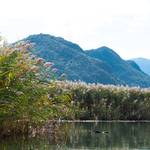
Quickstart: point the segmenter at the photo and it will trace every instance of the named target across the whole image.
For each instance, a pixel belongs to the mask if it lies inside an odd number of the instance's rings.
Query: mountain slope
[[[70,80],[81,80],[90,83],[116,84],[121,84],[125,85],[127,84],[130,86],[139,86],[146,87],[150,86],[150,77],[143,73],[140,69],[135,67],[135,65],[129,63],[120,58],[120,56],[112,50],[106,47],[103,47],[95,50],[85,51],[79,46],[78,45],[68,41],[64,40],[63,38],[51,36],[47,34],[40,34],[36,35],[32,35],[22,40],[27,41],[28,41],[35,44],[34,45],[32,52],[34,54],[45,59],[46,61],[50,61],[54,62],[55,66],[58,70],[58,75],[62,74],[63,73],[67,74],[67,78]]]
[[[116,76],[121,80],[125,82],[127,84],[132,86],[136,85],[149,86],[150,81],[150,77],[143,72],[142,72],[138,66],[138,65],[132,63],[128,61],[123,60],[120,56],[111,49],[107,47],[102,47],[97,49],[86,51],[87,55],[97,59],[103,61],[107,63],[111,69],[111,73],[115,76]]]
[[[41,34],[37,35],[32,35],[23,40],[33,43],[34,43],[34,48],[32,52],[39,57],[43,58],[47,61],[52,61],[55,65],[55,66],[58,70],[59,75],[63,73],[67,74],[68,79],[71,80],[80,80],[93,83],[94,82],[98,82],[106,84],[110,83],[111,84],[115,84],[119,83],[121,84],[123,82],[120,82],[114,77],[107,72],[107,65],[103,61],[99,61],[86,55],[85,53],[78,45],[68,41],[64,40],[63,38],[51,36],[46,34]]]
[[[134,58],[136,59],[131,59],[136,62],[143,71],[149,75],[150,75],[150,59],[140,58]]]
[[[133,68],[137,69],[137,70],[142,72],[141,68],[139,67],[137,63],[136,63],[132,60],[127,60],[126,62],[132,66]]]

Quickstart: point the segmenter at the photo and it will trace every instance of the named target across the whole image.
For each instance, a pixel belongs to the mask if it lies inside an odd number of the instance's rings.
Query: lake
[[[56,149],[69,150],[78,150],[82,149],[101,150],[127,150],[131,149],[136,150],[150,150],[150,123],[148,122],[138,122],[140,123],[134,122],[71,122],[65,123],[59,123],[57,129],[51,134],[49,134],[49,133],[44,136],[38,136],[30,138],[16,137],[11,138],[3,140],[0,141],[0,150],[51,150]]]

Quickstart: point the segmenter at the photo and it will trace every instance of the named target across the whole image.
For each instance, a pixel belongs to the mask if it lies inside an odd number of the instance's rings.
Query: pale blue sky
[[[150,0],[0,0],[0,30],[1,34],[7,38],[9,42],[13,42],[26,37],[32,34],[45,33],[57,36],[60,36],[66,39],[79,44],[83,49],[90,49],[99,47],[104,45],[109,47],[113,49],[125,59],[131,58],[140,57],[150,58]]]

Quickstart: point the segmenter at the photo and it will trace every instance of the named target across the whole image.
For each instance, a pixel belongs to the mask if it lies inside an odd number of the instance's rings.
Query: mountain
[[[112,50],[106,47],[102,47],[97,49],[85,51],[79,46],[76,44],[66,40],[60,37],[57,37],[46,34],[40,34],[36,35],[32,35],[24,39],[23,40],[23,41],[27,41],[35,44],[32,50],[32,53],[38,56],[43,58],[47,61],[52,61],[55,65],[55,66],[58,70],[57,74],[60,75],[64,72],[67,76],[67,79],[72,80],[79,80],[84,81],[90,83],[97,83],[121,85],[121,84],[125,85],[134,86],[150,87],[150,77],[140,70],[140,69],[136,64],[136,63],[123,60],[119,55]]]
[[[142,70],[149,75],[150,75],[150,59],[140,58],[134,58],[136,59],[131,59],[136,63],[137,63]]]
[[[115,84],[120,83],[121,85],[121,82],[117,81],[117,79],[109,74],[106,70],[107,70],[107,65],[103,61],[99,61],[86,55],[86,53],[78,45],[68,41],[64,40],[63,38],[51,36],[46,34],[40,34],[36,35],[32,35],[23,40],[28,41],[35,44],[34,45],[32,52],[34,54],[45,59],[47,61],[52,61],[55,65],[55,66],[58,70],[58,75],[60,75],[64,72],[67,76],[67,79],[72,80],[80,80],[91,83],[96,82],[97,84],[97,82],[105,84]]]
[[[150,77],[143,72],[138,66],[137,64],[132,61],[126,61],[121,58],[118,54],[111,49],[105,46],[100,48],[86,51],[87,55],[102,61],[107,63],[111,69],[111,75],[112,73],[115,77],[117,76],[120,80],[125,82],[125,84],[133,86],[136,85],[149,86],[150,78]]]
[[[138,64],[134,61],[132,60],[127,60],[126,62],[132,66],[134,68],[140,71],[142,71]]]

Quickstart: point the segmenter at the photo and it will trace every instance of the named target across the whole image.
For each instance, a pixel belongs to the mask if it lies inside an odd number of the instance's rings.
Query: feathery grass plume
[[[0,131],[1,135],[10,134],[10,131],[17,133],[21,132],[24,133],[28,131],[29,125],[34,124],[38,124],[45,121],[58,115],[60,109],[61,111],[61,105],[57,106],[54,108],[48,98],[52,84],[50,81],[52,71],[47,69],[53,69],[49,67],[53,65],[48,62],[44,64],[45,61],[32,55],[27,49],[33,47],[29,43],[19,42],[8,46],[4,46],[0,48]],[[57,104],[54,100],[57,95],[52,100]]]
[[[118,86],[111,85],[93,84],[87,84],[83,82],[79,81],[75,82],[69,81],[57,82],[57,86],[65,91],[71,92],[74,103],[79,104],[80,106],[79,110],[82,110],[78,119],[94,119],[96,118],[102,120],[141,120],[150,119],[150,89],[148,88],[144,88],[142,89],[138,87]]]

